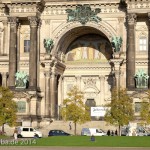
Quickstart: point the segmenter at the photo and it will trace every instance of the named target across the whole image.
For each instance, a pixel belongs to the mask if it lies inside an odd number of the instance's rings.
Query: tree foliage
[[[65,100],[64,98],[63,105],[64,107],[61,108],[61,115],[64,120],[69,121],[67,120],[72,120],[75,126],[74,134],[75,133],[76,135],[76,127],[77,123],[82,124],[88,121],[90,121],[90,119],[89,108],[85,105],[83,101],[84,99],[83,92],[81,92],[75,85],[67,94],[68,97]]]
[[[106,122],[110,123],[111,124],[119,127],[119,134],[120,132],[120,127],[124,125],[128,125],[126,124],[130,123],[128,122],[133,120],[134,114],[132,103],[133,100],[129,96],[127,93],[128,92],[124,89],[117,90],[115,87],[112,91],[112,94],[111,103],[108,104],[107,107],[111,108],[107,110],[104,118]]]
[[[16,118],[17,106],[15,102],[13,100],[14,95],[13,94],[9,89],[4,87],[0,87],[0,126],[1,126],[6,123],[10,126],[11,126],[15,125],[16,121]]]
[[[150,124],[150,90],[148,90],[147,93],[147,97],[143,99],[142,103],[141,104],[140,114],[141,120],[147,124]]]

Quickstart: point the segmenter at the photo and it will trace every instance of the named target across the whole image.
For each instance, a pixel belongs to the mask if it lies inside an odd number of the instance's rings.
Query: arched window
[[[143,36],[144,37],[140,37],[139,40],[139,51],[147,51],[147,38]]]

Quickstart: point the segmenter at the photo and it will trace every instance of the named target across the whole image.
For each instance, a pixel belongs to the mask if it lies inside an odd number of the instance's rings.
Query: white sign
[[[104,117],[107,109],[109,108],[107,107],[91,107],[91,116],[99,116]]]

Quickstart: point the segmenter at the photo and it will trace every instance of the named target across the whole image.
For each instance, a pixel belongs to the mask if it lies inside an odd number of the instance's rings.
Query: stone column
[[[48,71],[46,72],[45,73],[45,117],[48,117],[46,118],[50,117],[50,72]]]
[[[2,53],[2,33],[0,29],[0,56]]]
[[[127,37],[128,41],[127,50],[127,54],[126,61],[127,59],[126,67],[127,79],[126,77],[127,87],[128,89],[132,89],[135,88],[135,83],[134,79],[135,71],[135,30],[136,16],[137,18],[136,14],[128,14],[127,18],[128,20],[128,35]]]
[[[5,87],[7,86],[7,73],[5,72],[3,72],[1,73],[2,77],[2,86]]]
[[[57,118],[57,111],[58,113],[57,108],[58,110],[57,106],[58,108],[57,103],[58,105],[57,98],[58,93],[57,84],[57,74],[54,72],[52,72],[50,82],[50,98],[51,104],[50,102],[51,114],[51,118]]]
[[[39,80],[40,76],[39,78],[40,74],[40,65],[38,65],[40,61],[40,31],[41,25],[41,21],[39,21],[37,31],[37,87],[39,87]]]
[[[117,89],[121,88],[120,87],[120,76],[121,70],[120,72],[120,67],[123,62],[123,59],[112,59],[109,61],[113,64],[114,68],[115,79],[116,83],[115,84]]]
[[[148,60],[149,58],[148,65],[148,72],[149,78],[150,76],[150,13],[148,13]],[[150,88],[150,78],[148,80],[149,81],[148,84],[148,88]]]
[[[29,89],[34,90],[36,90],[37,86],[37,32],[38,18],[33,16],[34,17],[28,17],[28,18],[30,22],[30,47],[29,62]]]
[[[30,116],[31,114],[34,118],[37,114],[37,98],[36,97],[32,97],[30,103],[30,108],[31,106],[30,111]]]
[[[79,90],[81,90],[81,76],[77,75],[79,76],[76,76],[76,83]]]
[[[20,64],[19,66],[20,60],[20,31],[21,25],[19,23],[18,27],[17,38],[17,71],[21,70],[20,69]]]
[[[14,88],[15,86],[15,74],[17,70],[17,25],[18,19],[15,17],[9,17],[10,27],[10,37],[9,52],[9,86],[10,88]]]
[[[3,55],[7,55],[7,49],[8,41],[7,43],[8,39],[8,21],[6,20],[1,21],[3,22],[4,29],[3,42],[4,46],[3,44]]]
[[[61,75],[59,79],[59,90],[57,90],[61,92],[58,93],[58,100],[59,100],[58,104],[61,105],[63,101],[62,100],[63,86],[62,88],[63,82],[63,76]]]
[[[101,102],[102,102],[104,101],[105,97],[105,76],[100,76],[100,96]],[[102,103],[101,103],[101,104],[102,104]]]

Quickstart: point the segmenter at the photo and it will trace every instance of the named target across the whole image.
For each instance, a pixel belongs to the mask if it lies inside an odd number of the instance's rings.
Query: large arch
[[[89,22],[85,25],[81,25],[81,23],[77,22],[73,22],[65,24],[59,29],[58,29],[56,33],[55,31],[53,37],[55,44],[55,45],[52,51],[52,54],[56,54],[60,52],[61,53],[65,53],[66,49],[68,48],[69,44],[77,38],[85,34],[98,34],[103,36],[109,40],[110,42],[112,37],[117,35],[117,34],[113,28],[105,22],[104,21],[99,23],[98,24],[93,22]]]

